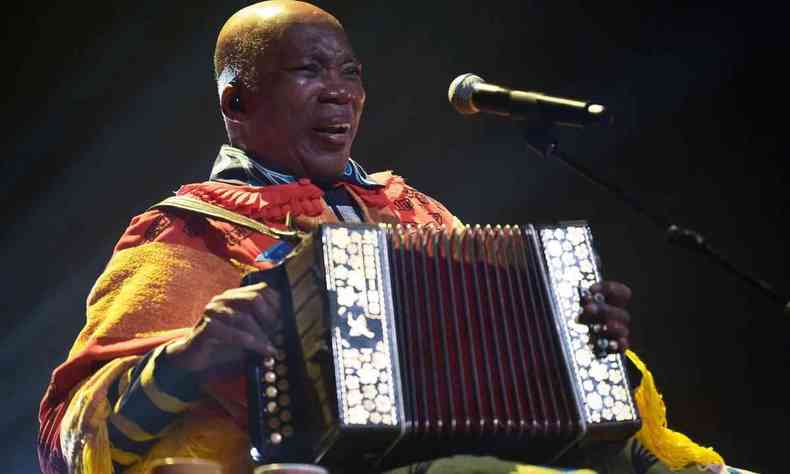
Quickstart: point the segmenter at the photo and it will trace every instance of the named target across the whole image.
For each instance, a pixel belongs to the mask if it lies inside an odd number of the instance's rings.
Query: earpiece
[[[236,112],[241,112],[242,110],[242,106],[240,98],[238,95],[235,95],[231,98],[230,103],[230,109]]]

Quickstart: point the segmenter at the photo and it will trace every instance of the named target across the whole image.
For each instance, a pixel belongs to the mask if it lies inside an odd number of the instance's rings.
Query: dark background
[[[784,141],[786,30],[780,8],[758,2],[696,4],[678,7],[652,0],[640,2],[522,1],[476,2],[443,0],[415,2],[319,2],[343,21],[364,65],[369,100],[354,155],[370,171],[394,168],[416,187],[441,200],[466,223],[512,223],[583,218],[592,221],[607,278],[627,282],[633,289],[633,344],[652,369],[667,402],[670,425],[705,445],[714,445],[730,464],[764,472],[780,472],[779,460],[786,458],[783,435],[788,421],[783,385],[787,370],[789,317],[770,301],[702,257],[668,245],[648,221],[560,164],[528,152],[516,123],[492,116],[465,118],[452,111],[445,96],[450,81],[460,73],[474,72],[495,83],[574,97],[597,97],[613,109],[617,124],[611,129],[560,130],[557,134],[565,150],[655,208],[669,211],[678,223],[696,228],[743,269],[753,271],[785,290],[790,289],[786,240],[779,229],[788,216],[786,149]],[[52,369],[61,362],[83,322],[84,299],[130,218],[185,183],[205,179],[224,136],[210,62],[216,35],[224,20],[247,2],[119,2],[17,2],[6,9],[4,142],[0,162],[0,197],[4,212],[0,250],[3,285],[0,357],[3,409],[0,416],[2,472],[37,472],[34,449],[37,405]]]

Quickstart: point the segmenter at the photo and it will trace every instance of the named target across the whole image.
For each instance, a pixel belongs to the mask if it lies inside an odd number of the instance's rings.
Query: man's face
[[[361,67],[354,55],[345,33],[335,26],[320,24],[297,24],[287,28],[279,41],[276,55],[258,60],[259,88],[252,99],[253,105],[249,124],[252,142],[251,151],[270,164],[293,174],[317,180],[331,179],[341,174],[347,162],[358,127],[365,99],[365,91],[362,84]]]

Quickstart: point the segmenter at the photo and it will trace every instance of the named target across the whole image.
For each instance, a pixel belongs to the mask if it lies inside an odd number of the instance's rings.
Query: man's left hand
[[[624,284],[617,282],[605,281],[594,284],[589,288],[589,292],[582,296],[582,312],[578,318],[578,322],[588,325],[591,330],[591,340],[597,352],[614,353],[622,353],[630,346],[629,335],[630,316],[625,307],[630,300],[632,292],[630,288]]]

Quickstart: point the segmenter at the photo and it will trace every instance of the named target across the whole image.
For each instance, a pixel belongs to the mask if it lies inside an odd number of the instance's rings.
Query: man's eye
[[[305,72],[312,74],[317,74],[319,71],[320,67],[316,64],[308,64],[300,66],[299,66],[293,69],[294,71]]]
[[[360,76],[362,72],[362,70],[360,66],[349,66],[344,69],[344,74],[349,75],[356,76]]]

